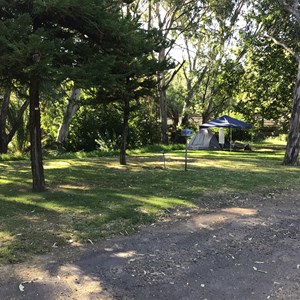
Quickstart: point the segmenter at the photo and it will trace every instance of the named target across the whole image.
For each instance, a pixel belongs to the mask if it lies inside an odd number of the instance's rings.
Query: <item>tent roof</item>
[[[229,116],[225,115],[210,121],[201,125],[200,124],[200,128],[204,128],[223,127],[230,128],[249,129],[253,127],[249,124],[238,120]]]
[[[190,150],[198,150],[202,149],[211,150],[220,150],[221,148],[219,144],[215,134],[209,129],[203,128],[205,129],[200,129],[192,138],[190,142],[187,147]]]

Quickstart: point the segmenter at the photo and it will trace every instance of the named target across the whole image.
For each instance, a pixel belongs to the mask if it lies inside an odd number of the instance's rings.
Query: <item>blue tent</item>
[[[245,129],[249,129],[253,127],[249,124],[238,120],[229,116],[225,115],[224,115],[220,117],[210,121],[201,125],[200,124],[200,128],[211,128],[215,127],[232,128]]]
[[[226,115],[223,115],[223,116],[208,122],[201,125],[200,124],[200,129],[205,128],[216,128],[214,127],[221,128],[230,128],[230,152],[232,148],[232,130],[233,128],[238,129],[249,129],[253,127],[249,124],[236,119]]]

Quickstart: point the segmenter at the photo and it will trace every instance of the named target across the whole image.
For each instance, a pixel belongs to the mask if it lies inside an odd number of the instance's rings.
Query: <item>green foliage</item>
[[[264,125],[264,120],[275,120],[278,127],[282,132],[286,132],[288,127],[289,120],[294,88],[294,79],[296,76],[296,66],[292,58],[285,53],[281,47],[273,44],[269,41],[258,40],[251,48],[248,52],[247,57],[244,64],[245,72],[240,81],[240,91],[237,95],[237,102],[234,108],[237,112],[244,114],[249,122],[256,124],[257,129],[261,129]]]
[[[106,105],[99,105],[95,107],[89,106],[82,106],[75,116],[71,126],[67,148],[70,151],[77,151],[81,150],[88,151],[92,151],[98,149],[101,151],[111,151],[119,149],[123,126],[122,115],[119,104],[112,104]],[[135,111],[129,123],[130,126],[128,138],[128,149],[135,149],[150,144],[158,143],[160,139],[159,131],[159,127],[156,123],[151,113],[147,114],[146,106],[144,111]]]
[[[21,117],[14,137],[9,145],[9,151],[13,153],[24,153],[29,145],[28,123],[29,117],[28,111],[25,111]],[[20,110],[24,100],[21,100],[17,92],[12,91],[12,94],[10,98],[10,102],[7,122],[7,126],[6,131],[9,132],[15,124],[17,120]]]
[[[167,60],[158,64],[150,54],[154,51],[159,51],[164,45],[165,41],[161,32],[154,30],[144,30],[138,22],[128,16],[124,17],[118,3],[102,0],[81,1],[77,0],[47,1],[36,0],[28,2],[8,1],[2,0],[0,15],[0,50],[2,54],[0,58],[0,73],[1,79],[8,81],[13,79],[26,88],[29,82],[35,82],[34,99],[37,104],[41,95],[47,99],[52,98],[54,93],[49,92],[49,85],[59,90],[58,85],[64,82],[74,82],[78,88],[84,89],[90,92],[91,98],[90,104],[119,102],[128,107],[121,119],[119,113],[112,117],[109,122],[116,124],[105,124],[98,130],[93,127],[92,121],[85,112],[81,116],[86,127],[79,127],[70,144],[70,149],[74,150],[83,149],[88,151],[96,148],[97,142],[103,150],[114,149],[119,143],[119,125],[122,118],[128,119],[129,112],[135,110],[139,103],[140,98],[151,94],[156,83],[154,75],[168,67]],[[42,108],[48,112],[41,122],[48,136],[43,141],[49,145],[53,144],[57,127],[53,120],[55,107],[61,109],[60,104],[51,106],[45,102]],[[39,126],[39,116],[34,123]],[[33,147],[40,153],[40,147]],[[134,101],[133,105],[128,105],[130,101]],[[42,92],[39,91],[40,83]],[[94,120],[99,123],[99,119]]]
[[[82,150],[87,151],[92,151],[98,148],[102,151],[113,150],[117,150],[119,146],[119,141],[122,130],[122,116],[119,110],[114,105],[102,106],[99,105],[95,107],[87,106],[81,107],[74,118],[71,127],[68,141],[67,150],[76,151]]]
[[[56,140],[58,129],[60,125],[61,120],[61,116],[65,108],[67,100],[68,94],[70,87],[68,84],[57,84],[49,82],[44,82],[41,92],[41,125],[43,132],[43,146],[47,148],[53,146]]]
[[[186,119],[194,114],[201,116],[204,122],[223,113],[228,110],[232,109],[233,100],[237,91],[240,78],[243,73],[243,69],[240,61],[241,57],[236,48],[238,44],[236,40],[236,32],[239,27],[238,19],[242,11],[243,1],[221,0],[223,1],[207,1],[205,4],[205,13],[199,13],[197,21],[190,30],[183,33],[186,44],[185,54],[186,58],[186,63],[183,68],[184,76],[180,74],[173,82],[171,87],[168,91],[168,95],[170,100],[169,111],[169,116],[172,116],[176,127],[181,116],[185,116],[182,121],[185,125],[192,126],[192,122],[188,123]]]

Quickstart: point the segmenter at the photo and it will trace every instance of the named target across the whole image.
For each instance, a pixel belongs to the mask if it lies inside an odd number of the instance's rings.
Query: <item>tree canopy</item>
[[[140,87],[147,85],[149,74],[148,70],[157,68],[157,64],[151,66],[151,58],[148,52],[159,48],[161,41],[160,35],[153,31],[147,32],[141,28],[139,23],[122,16],[119,6],[107,1],[63,1],[1,1],[0,20],[1,44],[0,73],[4,83],[14,80],[29,88],[30,110],[31,155],[33,178],[33,190],[41,191],[45,189],[41,149],[40,110],[40,92],[42,84],[50,81],[59,83],[65,81],[74,81],[79,86],[89,89],[96,89],[99,94],[117,94],[127,98],[133,96],[125,94],[135,90],[135,98],[139,97],[141,93]],[[139,78],[139,83],[132,81],[135,76]]]
[[[177,131],[186,126],[198,127],[193,121],[193,116],[201,117],[203,122],[231,111],[241,114],[245,120],[251,122],[257,130],[264,130],[264,120],[273,120],[281,134],[289,132],[285,164],[298,165],[300,131],[299,108],[299,52],[299,3],[293,0],[257,0],[157,1],[59,0],[30,0],[16,1],[0,0],[0,77],[0,152],[6,152],[11,144],[24,151],[29,128],[31,158],[34,190],[45,190],[42,156],[42,144],[54,147],[59,128],[64,128],[65,135],[61,140],[61,146],[74,150],[102,148],[120,148],[120,163],[126,164],[126,148],[149,142],[159,142],[159,134],[163,143],[168,142],[171,131]],[[75,136],[78,132],[86,146]],[[65,138],[70,131],[70,139]],[[29,114],[25,111],[29,105]],[[111,118],[104,121],[100,118]]]

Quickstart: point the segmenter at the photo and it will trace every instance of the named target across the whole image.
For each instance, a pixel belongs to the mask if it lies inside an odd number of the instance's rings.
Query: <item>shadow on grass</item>
[[[0,263],[11,262],[19,262],[25,260],[33,254],[39,254],[49,252],[54,243],[65,244],[66,240],[64,236],[64,232],[56,224],[59,219],[59,214],[34,204],[26,204],[19,202],[6,200],[1,197],[0,199],[1,211],[0,235],[1,239],[0,254]]]
[[[241,158],[235,156],[228,158],[229,162],[223,164],[224,156],[216,153],[208,157],[207,155],[191,158],[188,173],[181,170],[182,162],[181,158],[163,170],[152,168],[156,160],[152,156],[150,160],[138,157],[130,157],[128,166],[122,167],[115,163],[115,158],[61,161],[46,161],[46,176],[49,188],[47,192],[40,194],[35,194],[28,191],[30,176],[27,162],[11,162],[0,166],[6,176],[1,176],[0,201],[0,238],[2,242],[0,248],[0,262],[14,262],[21,261],[32,254],[48,252],[54,247],[73,243],[78,241],[85,243],[89,240],[95,241],[116,234],[127,234],[133,231],[141,224],[146,224],[154,221],[160,211],[178,206],[197,206],[201,202],[214,200],[205,200],[208,195],[231,194],[244,192],[257,191],[294,184],[299,178],[299,169],[282,168],[283,172],[275,164],[272,157],[266,162],[247,154],[243,161],[252,165],[244,167],[240,165],[235,168],[233,161],[239,162]],[[201,160],[213,157],[216,164],[208,166],[200,164]]]
[[[82,299],[196,299],[204,298],[221,299],[264,299],[266,294],[281,299],[290,298],[297,299],[299,292],[298,280],[299,276],[296,266],[299,261],[298,241],[299,225],[299,203],[294,207],[283,202],[270,211],[254,208],[250,205],[243,209],[238,206],[210,211],[191,217],[187,222],[173,223],[167,226],[143,230],[140,234],[103,241],[100,246],[94,245],[81,256],[72,261],[56,260],[46,263],[41,268],[45,277],[25,286],[25,292],[18,298],[14,298],[17,294],[11,281],[0,290],[0,294],[6,299],[34,299],[37,294],[41,297],[49,299],[65,298]],[[285,289],[278,289],[278,277]],[[276,292],[283,291],[281,296],[276,297]],[[22,276],[20,276],[18,282],[22,282]]]

